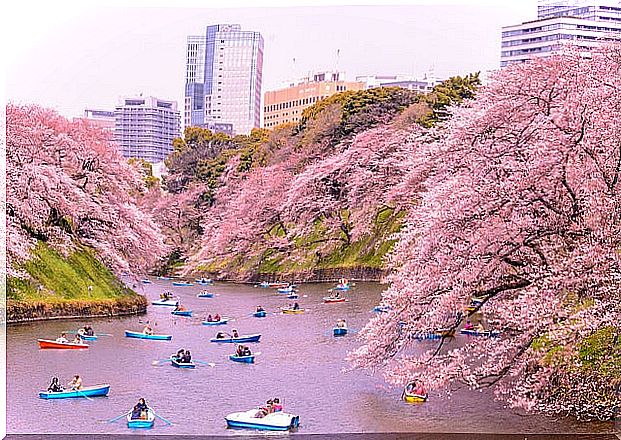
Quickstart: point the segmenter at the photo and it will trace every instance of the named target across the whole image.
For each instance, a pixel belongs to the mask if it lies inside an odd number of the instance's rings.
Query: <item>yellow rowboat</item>
[[[413,394],[404,394],[403,396],[403,400],[408,403],[422,403],[426,401],[428,397],[428,395],[427,394],[423,395]]]
[[[283,314],[300,314],[304,313],[304,309],[281,309]]]

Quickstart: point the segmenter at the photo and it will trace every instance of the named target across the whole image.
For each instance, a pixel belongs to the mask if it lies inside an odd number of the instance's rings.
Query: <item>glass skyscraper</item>
[[[187,41],[185,91],[184,126],[198,126],[223,131],[230,131],[236,134],[247,134],[254,128],[260,126],[262,72],[263,62],[263,38],[259,32],[241,30],[241,26],[236,24],[220,24],[207,27],[205,36],[189,36]]]

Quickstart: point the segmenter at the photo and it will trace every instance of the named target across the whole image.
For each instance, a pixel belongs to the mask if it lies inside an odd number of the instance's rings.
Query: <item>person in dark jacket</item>
[[[53,377],[51,382],[47,390],[49,392],[60,392],[64,391],[63,387],[60,385],[59,378],[57,377]]]

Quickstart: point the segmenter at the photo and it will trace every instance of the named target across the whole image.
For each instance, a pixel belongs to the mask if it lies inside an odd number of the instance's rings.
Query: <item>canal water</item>
[[[154,280],[153,284],[138,286],[151,302],[166,290],[172,290],[194,314],[194,318],[172,317],[172,308],[149,306],[147,315],[89,320],[96,332],[112,334],[91,343],[89,350],[40,350],[36,338],[56,339],[63,330],[74,330],[86,321],[50,321],[8,327],[7,340],[7,433],[129,433],[124,418],[112,424],[104,421],[126,412],[142,397],[162,416],[173,422],[171,427],[156,419],[152,434],[191,434],[214,435],[239,434],[238,430],[226,429],[225,414],[257,407],[270,398],[279,397],[287,412],[301,415],[299,433],[395,432],[461,432],[500,433],[523,432],[543,433],[610,432],[613,424],[597,423],[579,423],[573,420],[526,415],[505,407],[489,394],[460,389],[449,397],[432,394],[429,401],[421,405],[410,405],[400,401],[401,389],[388,387],[380,376],[358,371],[346,371],[345,355],[358,344],[355,334],[373,314],[371,310],[379,301],[383,286],[372,283],[358,283],[345,303],[323,304],[322,299],[330,286],[325,284],[301,285],[298,303],[307,311],[299,315],[277,314],[279,308],[293,302],[274,290],[219,282],[207,289],[217,294],[214,298],[200,299],[195,296],[203,287],[172,287],[169,281]],[[52,376],[59,376],[65,385],[76,373],[82,377],[84,386],[105,383],[112,385],[109,396],[103,398],[50,400],[38,399],[37,392],[47,387]],[[216,344],[209,341],[220,330],[230,332],[234,327],[242,334],[261,333],[260,343],[248,344],[258,354],[255,364],[239,364],[228,359],[234,348],[232,344]],[[168,361],[153,365],[154,361],[167,358],[180,348],[191,350],[194,359],[214,363],[215,367],[200,365],[194,370],[175,369]],[[124,330],[141,331],[145,320],[151,321],[156,333],[173,335],[172,341],[146,341],[124,337]],[[227,326],[203,326],[200,322],[208,313],[234,318]],[[338,318],[345,318],[353,334],[337,338],[330,331]],[[267,318],[253,318],[250,313],[260,304],[269,312]]]

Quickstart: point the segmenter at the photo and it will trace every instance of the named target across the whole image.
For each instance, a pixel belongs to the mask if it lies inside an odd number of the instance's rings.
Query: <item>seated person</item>
[[[299,304],[296,301],[293,306],[293,310],[299,310],[300,308]]]
[[[482,323],[480,321],[475,328],[477,332],[484,332],[485,330],[485,329]]]
[[[238,345],[236,351],[236,356],[239,357],[244,356],[244,346],[242,345]]]
[[[341,319],[338,319],[336,327],[339,328],[346,328],[346,324],[345,320]]]
[[[216,339],[223,339],[227,338],[228,335],[223,332],[218,332],[216,336]]]
[[[244,346],[242,355],[245,356],[251,356],[251,351],[248,346]]]
[[[74,344],[82,344],[83,342],[83,340],[81,339],[79,334],[76,334],[72,342]]]
[[[261,312],[265,311],[263,307],[259,305],[258,307],[257,305],[256,312]]]
[[[182,347],[181,349],[179,349],[175,356],[176,359],[181,359],[184,355],[185,351]]]
[[[279,398],[274,398],[273,401],[273,411],[275,412],[279,412],[283,411],[283,407],[280,403]]]
[[[53,377],[51,383],[48,387],[47,391],[50,392],[60,392],[64,391],[64,388],[60,385],[58,377]]]
[[[80,390],[82,386],[82,381],[79,375],[75,375],[72,380],[68,385],[68,389],[69,388],[73,390]]]
[[[146,324],[143,330],[143,334],[148,335],[153,335],[153,330],[150,326],[149,324]]]
[[[464,328],[466,330],[472,330],[474,329],[474,325],[468,320],[467,320],[465,325]]]
[[[189,350],[186,350],[182,357],[182,362],[185,363],[191,363],[191,354]]]
[[[207,317],[206,321],[208,322],[212,322],[214,321],[211,314],[210,313]]]
[[[414,394],[421,396],[425,396],[427,393],[427,392],[425,388],[422,384],[422,383],[417,384],[417,385],[414,390]]]
[[[407,394],[414,394],[414,390],[416,389],[416,382],[411,382],[406,385],[405,392]]]
[[[87,325],[86,328],[86,335],[90,336],[94,336],[94,331],[91,325]]]
[[[233,329],[232,332],[232,337],[235,338],[239,338],[239,335],[237,330],[235,329]]]
[[[132,410],[131,419],[146,419],[147,417],[147,413],[148,407],[145,402],[144,398],[140,398],[138,402],[134,407]]]
[[[187,310],[185,306],[181,305],[178,303],[177,302],[175,309],[175,311],[185,311]]]
[[[221,316],[218,314],[216,314],[214,318],[215,323],[216,322],[219,322],[221,320]]]
[[[67,338],[66,337],[66,333],[62,333],[61,336],[56,339],[56,342],[63,343],[67,343],[69,342]]]

